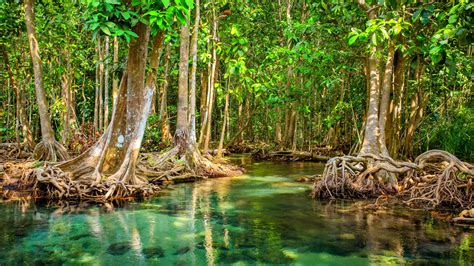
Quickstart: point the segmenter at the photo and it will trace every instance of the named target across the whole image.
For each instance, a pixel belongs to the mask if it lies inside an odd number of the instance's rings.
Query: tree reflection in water
[[[270,175],[276,170],[271,163],[254,166],[258,173],[250,171],[249,175],[235,178],[224,178],[174,186],[155,199],[139,203],[126,203],[122,206],[66,205],[56,208],[16,202],[0,204],[0,264],[61,264],[65,263],[100,264],[121,264],[125,262],[141,265],[152,264],[215,265],[240,262],[245,263],[286,264],[293,263],[306,264],[331,262],[331,264],[406,263],[426,262],[448,264],[468,264],[474,260],[474,235],[466,229],[453,226],[424,213],[395,208],[373,212],[362,211],[359,207],[365,202],[320,202],[310,200],[307,195],[308,186],[294,182],[290,177],[293,172],[300,172],[303,165],[278,170],[284,171],[281,176]]]

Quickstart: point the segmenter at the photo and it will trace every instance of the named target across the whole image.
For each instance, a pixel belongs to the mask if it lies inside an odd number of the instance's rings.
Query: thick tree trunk
[[[401,118],[403,103],[405,92],[405,58],[401,52],[396,52],[394,59],[394,85],[393,83],[394,98],[392,101],[390,113],[391,125],[390,123],[389,128],[388,134],[389,140],[388,142],[389,152],[392,156],[397,157],[400,149],[401,129]]]
[[[174,140],[176,146],[180,147],[180,153],[183,153],[185,148],[187,147],[189,135],[188,110],[188,70],[189,48],[189,28],[187,24],[181,27],[180,45],[180,52],[179,75],[178,88],[177,121],[176,130]]]
[[[67,159],[68,155],[66,149],[56,141],[50,120],[48,109],[49,109],[43,85],[42,68],[42,63],[40,58],[39,49],[34,26],[34,21],[33,0],[25,0],[25,18],[29,43],[31,56],[33,65],[34,75],[35,91],[37,99],[38,109],[41,125],[42,142],[41,142],[35,147],[34,156],[37,160],[55,161]]]
[[[154,80],[156,75],[157,61],[154,45],[150,62],[150,71],[145,84],[145,74],[148,50],[149,27],[139,22],[132,30],[139,36],[130,43],[128,55],[127,69],[122,78],[118,96],[114,101],[118,104],[114,105],[110,124],[98,142],[88,151],[74,159],[59,165],[63,171],[71,173],[74,180],[81,180],[90,184],[105,184],[107,191],[104,195],[104,199],[124,197],[137,191],[142,192],[146,191],[148,181],[143,177],[136,174],[135,170],[148,115],[150,111]]]
[[[380,93],[380,83],[379,79],[380,77],[378,69],[378,61],[375,54],[377,49],[374,47],[371,52],[368,62],[370,66],[368,66],[370,77],[369,98],[366,119],[366,123],[363,142],[362,147],[359,154],[371,153],[372,154],[380,154],[380,150],[378,138],[379,134],[379,121],[378,117],[379,113]]]
[[[392,85],[393,71],[393,67],[395,50],[395,46],[393,43],[389,43],[388,50],[387,59],[385,68],[384,79],[382,84],[381,93],[380,105],[379,116],[379,128],[380,134],[378,138],[380,150],[383,155],[389,157],[390,155],[386,143],[386,131],[385,127],[388,116],[390,97]]]

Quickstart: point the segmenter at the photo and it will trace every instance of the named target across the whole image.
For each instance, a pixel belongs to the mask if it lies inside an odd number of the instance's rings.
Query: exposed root
[[[443,205],[452,205],[465,208],[473,206],[474,195],[473,190],[474,167],[468,163],[462,162],[453,155],[447,152],[438,150],[431,150],[417,157],[414,163],[394,161],[392,158],[367,154],[356,156],[332,157],[326,164],[322,179],[315,181],[312,196],[316,198],[372,198],[390,194],[396,195],[399,199],[403,199],[405,203],[415,205],[433,208]]]
[[[126,183],[122,180],[117,180],[111,178],[99,183],[92,183],[86,179],[74,179],[71,173],[65,172],[56,166],[47,165],[44,167],[35,169],[25,173],[19,181],[17,190],[24,191],[30,191],[34,199],[86,201],[102,202],[117,199],[144,197],[154,194],[159,188],[150,184],[131,185]]]
[[[69,156],[67,150],[60,143],[55,140],[49,140],[47,141],[43,140],[37,144],[33,152],[33,156],[36,160],[45,161],[55,162],[68,160]]]
[[[219,162],[213,161],[213,159],[202,155],[200,153],[194,145],[189,145],[188,149],[182,150],[177,146],[163,154],[156,154],[152,153],[142,154],[140,160],[137,171],[138,173],[147,177],[149,181],[155,184],[159,184],[169,182],[186,182],[208,178],[231,176],[239,175],[243,173],[243,169],[236,166]]]
[[[470,208],[474,207],[474,166],[460,160],[453,155],[445,151],[433,150],[424,153],[417,157],[415,161],[420,170],[404,177],[401,183],[404,190],[400,194],[405,203],[418,206],[428,206],[432,207],[443,206],[455,206],[463,208]]]
[[[8,162],[14,160],[23,160],[29,158],[31,155],[31,153],[27,151],[28,147],[22,143],[18,144],[19,143],[3,143],[1,144],[0,145],[0,163],[4,162]]]

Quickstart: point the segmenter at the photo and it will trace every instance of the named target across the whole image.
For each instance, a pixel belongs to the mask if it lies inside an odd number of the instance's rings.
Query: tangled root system
[[[43,140],[37,144],[33,152],[33,156],[36,160],[45,161],[55,162],[68,160],[69,156],[67,151],[64,146],[55,140],[49,140],[47,141]]]
[[[396,161],[389,157],[377,156],[373,154],[367,154],[356,156],[345,156],[331,158],[326,164],[322,178],[315,181],[312,194],[313,198],[371,198],[386,195],[393,195],[411,205],[435,208],[447,205],[470,209],[474,204],[474,187],[473,183],[474,175],[474,166],[461,161],[453,155],[445,151],[437,150],[432,150],[419,155],[413,163]]]

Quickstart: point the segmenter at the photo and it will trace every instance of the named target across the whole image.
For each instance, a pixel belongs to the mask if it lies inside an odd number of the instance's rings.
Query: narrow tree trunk
[[[4,62],[9,76],[10,84],[15,92],[17,113],[17,118],[22,128],[22,132],[23,136],[27,149],[33,150],[36,144],[35,144],[32,133],[30,129],[29,121],[27,115],[25,107],[26,106],[25,102],[23,98],[24,96],[21,89],[18,86],[16,82],[10,65],[8,53],[5,46],[1,45],[3,53]]]
[[[104,86],[104,117],[103,126],[105,130],[106,128],[109,123],[109,36],[105,36],[105,71],[104,76],[105,74],[104,81],[105,79]]]
[[[162,121],[161,126],[162,142],[167,144],[170,140],[170,137],[168,117],[167,104],[167,94],[169,82],[169,70],[170,66],[171,48],[170,44],[167,44],[164,60],[164,80],[163,84],[161,88],[161,100],[159,116],[161,121]]]
[[[408,127],[406,131],[405,141],[404,145],[405,155],[410,158],[413,156],[413,143],[414,135],[417,124],[418,109],[419,109],[422,103],[421,102],[419,90],[420,90],[420,84],[422,68],[421,58],[418,57],[414,75],[416,82],[416,89],[413,93],[410,104],[410,111],[408,119]]]
[[[189,134],[191,142],[196,142],[196,81],[197,59],[197,49],[198,33],[200,17],[200,13],[199,0],[195,0],[195,19],[192,37],[190,55],[192,59],[191,75],[190,82],[190,113],[189,111],[190,116],[189,120],[190,124],[190,134]]]
[[[227,120],[229,115],[228,107],[229,107],[230,96],[229,89],[227,88],[226,93],[224,110],[224,114],[221,132],[220,138],[217,155],[217,158],[221,158],[223,154],[223,148],[224,144],[225,132],[227,124]],[[229,77],[227,86],[228,88],[230,81],[230,75]]]
[[[118,50],[119,52],[119,44],[118,37],[114,37],[114,44],[113,63],[113,78],[112,91],[112,95],[114,100],[117,98],[118,92],[119,79],[117,73],[117,71],[119,59]],[[115,105],[115,100],[113,104]]]
[[[204,119],[207,106],[207,81],[205,73],[205,71],[204,71],[202,72],[201,73],[201,88],[200,107],[200,126],[201,124],[198,144],[202,143],[203,137],[203,133],[205,121],[205,119]]]
[[[276,114],[277,114],[276,118],[277,122],[276,123],[275,134],[275,138],[274,140],[277,145],[280,145],[282,140],[281,126],[280,117],[281,109],[282,108],[278,107],[276,109]]]
[[[94,125],[94,130],[95,132],[99,131],[99,48],[98,50],[99,45],[97,44],[96,48],[97,62],[95,66],[95,92],[94,97],[95,95],[94,106],[94,117],[93,121]]]
[[[102,131],[104,127],[104,120],[103,116],[104,108],[103,109],[104,99],[103,95],[104,87],[104,65],[103,50],[101,42],[102,40],[99,36],[98,38],[98,49],[99,55],[98,53],[99,59],[99,94],[98,119],[99,131]]]
[[[217,33],[218,31],[218,20],[215,14],[213,14],[213,39],[212,56],[211,69],[208,84],[208,100],[207,104],[208,108],[207,109],[206,129],[204,137],[204,141],[203,150],[206,155],[208,153],[210,138],[211,140],[211,134],[212,118],[214,99],[214,92],[216,76],[217,57],[216,44],[218,37]]]
[[[31,56],[33,65],[35,85],[35,91],[37,99],[38,108],[41,125],[42,142],[35,147],[34,157],[37,159],[52,161],[62,160],[68,157],[67,152],[63,146],[56,141],[50,120],[48,109],[49,109],[43,85],[42,68],[42,63],[40,58],[39,49],[34,26],[34,21],[33,0],[25,0],[25,17],[29,43]]]

